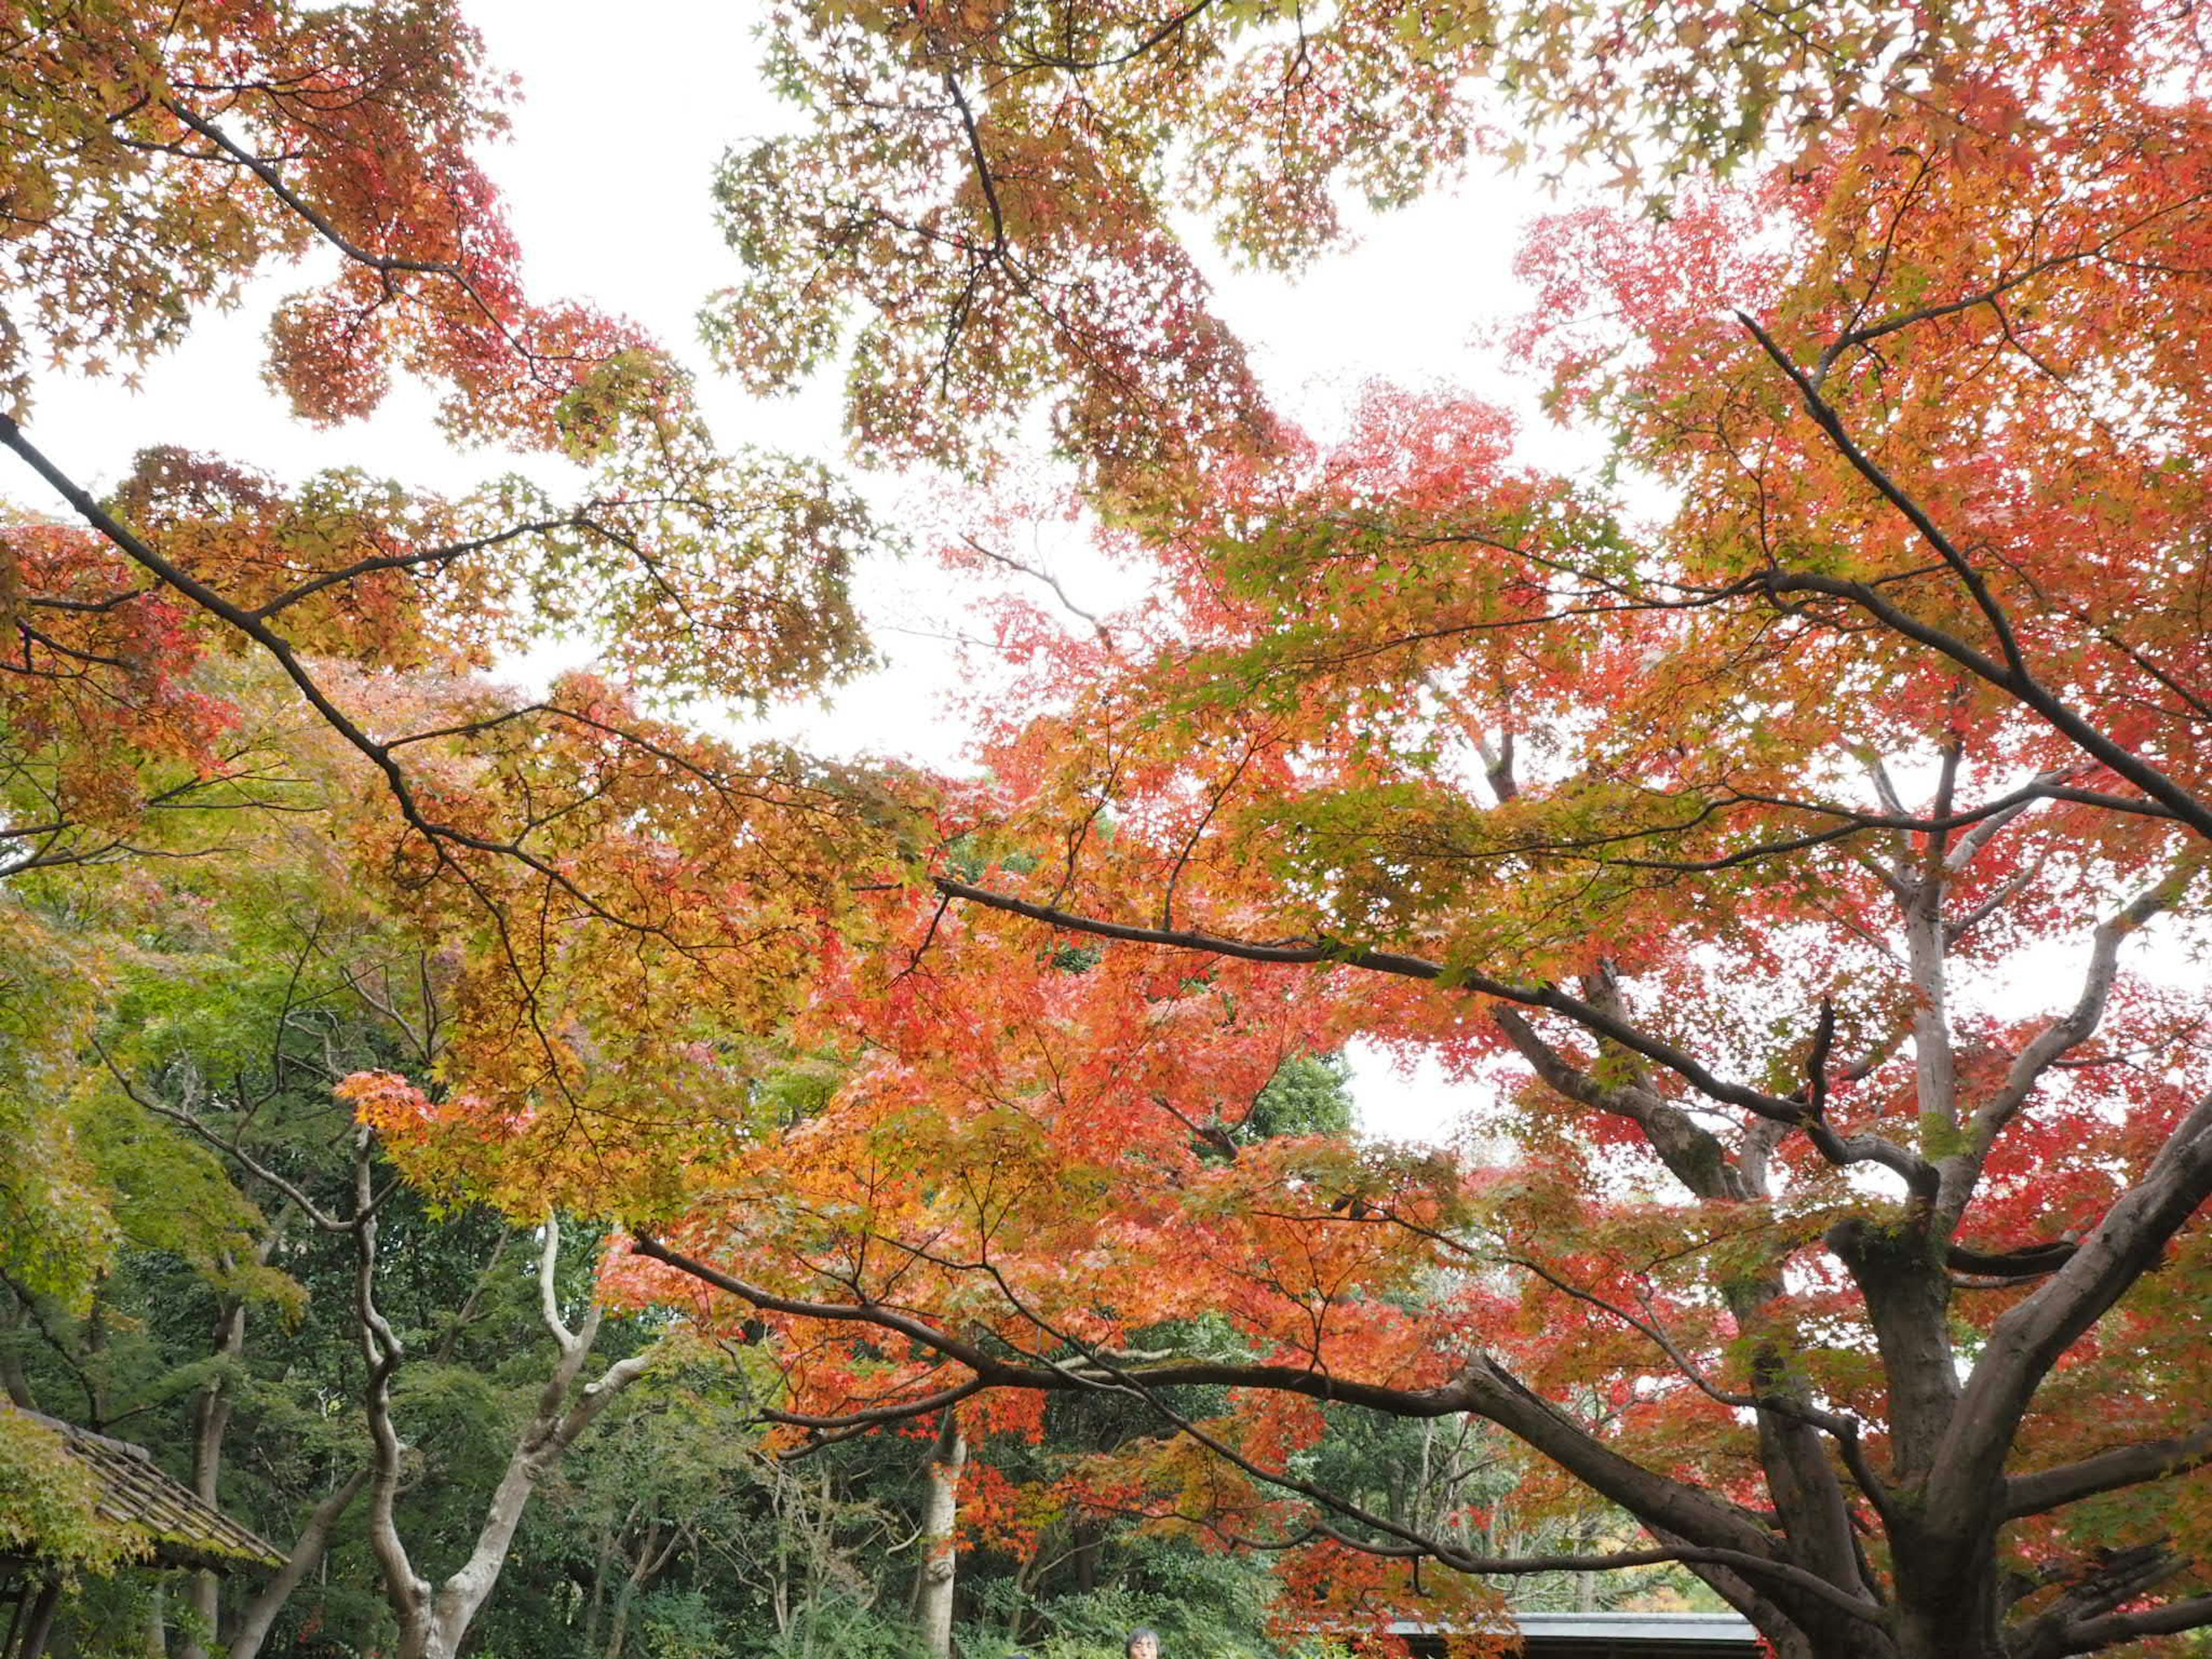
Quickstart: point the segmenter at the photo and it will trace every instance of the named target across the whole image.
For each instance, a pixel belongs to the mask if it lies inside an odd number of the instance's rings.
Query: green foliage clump
[[[1246,1144],[1282,1136],[1340,1135],[1350,1133],[1352,1122],[1349,1062],[1340,1054],[1298,1056],[1285,1061],[1255,1099],[1237,1136]]]
[[[99,1510],[100,1486],[92,1472],[66,1452],[61,1436],[15,1407],[0,1403],[0,1555],[28,1554],[65,1578],[104,1574],[144,1554],[147,1546],[143,1537],[103,1516]]]

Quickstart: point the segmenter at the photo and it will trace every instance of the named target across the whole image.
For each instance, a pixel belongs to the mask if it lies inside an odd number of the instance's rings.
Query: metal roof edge
[[[1656,1639],[1759,1640],[1759,1632],[1751,1622],[1731,1612],[1596,1611],[1589,1612],[1522,1612],[1510,1615],[1522,1634],[1561,1637],[1586,1636]],[[1401,1620],[1388,1626],[1393,1635],[1449,1635],[1457,1626]]]

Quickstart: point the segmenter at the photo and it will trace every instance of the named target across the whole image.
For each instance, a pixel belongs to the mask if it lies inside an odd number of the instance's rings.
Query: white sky
[[[708,181],[725,146],[789,122],[754,82],[751,8],[693,0],[632,0],[612,13],[601,0],[475,0],[468,6],[497,65],[523,78],[512,142],[487,158],[504,191],[538,297],[583,296],[639,321],[702,371],[702,398],[720,438],[836,457],[842,452],[833,386],[764,404],[707,371],[692,321],[702,298],[738,275],[713,222]],[[1522,298],[1510,270],[1522,223],[1543,205],[1523,183],[1489,179],[1442,195],[1370,228],[1361,245],[1291,282],[1218,270],[1221,308],[1254,349],[1255,366],[1279,402],[1318,428],[1364,379],[1468,384],[1491,398],[1534,411],[1530,387],[1510,386],[1469,342],[1475,327],[1513,311]],[[459,492],[511,460],[447,448],[428,420],[429,397],[403,386],[372,422],[325,432],[296,425],[260,382],[261,325],[274,299],[299,284],[289,276],[262,284],[238,313],[204,319],[184,347],[153,365],[136,394],[112,382],[52,382],[40,389],[31,430],[50,453],[80,478],[113,481],[140,447],[167,442],[221,453],[287,477],[353,464],[424,487]],[[941,579],[911,567],[866,573],[860,596],[892,668],[841,692],[831,708],[806,714],[793,731],[817,749],[896,752],[939,766],[956,761],[963,735],[935,704],[954,675],[949,650],[920,636],[949,629]],[[1440,1137],[1464,1107],[1432,1067],[1404,1079],[1375,1054],[1355,1054],[1356,1091],[1366,1127],[1394,1139]],[[1584,458],[1528,413],[1531,458],[1558,465]],[[0,491],[45,509],[29,480],[9,476]],[[1080,599],[1088,572],[1063,572]]]

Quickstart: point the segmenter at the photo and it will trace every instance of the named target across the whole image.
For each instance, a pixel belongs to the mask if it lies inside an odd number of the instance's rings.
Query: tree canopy
[[[671,360],[597,312],[532,305],[471,149],[497,123],[500,88],[449,8],[21,13],[0,95],[22,132],[1,439],[54,494],[1,532],[10,977],[66,1000],[0,1024],[0,1119],[43,1150],[0,1188],[0,1239],[26,1306],[92,1307],[90,1262],[131,1224],[94,1128],[137,1105],[277,1194],[243,1088],[181,1103],[128,1043],[127,929],[195,889],[138,873],[185,854],[228,906],[296,817],[316,826],[327,912],[417,968],[404,994],[356,965],[332,968],[388,1047],[325,1071],[356,1137],[331,1154],[346,1212],[297,1191],[297,1211],[355,1244],[379,1558],[402,1625],[434,1593],[396,1540],[398,1339],[377,1310],[380,1158],[439,1203],[605,1222],[605,1304],[731,1355],[778,1468],[861,1443],[896,1448],[987,1549],[1114,1523],[1278,1565],[1280,1632],[1374,1640],[1400,1614],[1493,1630],[1516,1578],[1668,1567],[1743,1613],[1787,1659],[2050,1659],[2212,1626],[2200,1206],[2212,1194],[2212,1083],[2201,1041],[2212,680],[2204,589],[2212,138],[2203,17],[2158,4],[1746,7],[936,4],[779,6],[764,46],[798,130],[730,152],[715,193],[741,275],[702,319],[720,365],[762,391],[841,373],[856,456],[932,473],[947,582],[973,582],[1006,672],[972,703],[974,771],[826,763],[704,734],[694,697],[762,704],[852,673],[866,656],[847,576],[883,540],[859,494],[817,466],[716,449]],[[1208,292],[1201,249],[1291,269],[1343,238],[1346,210],[1442,190],[1480,156],[1544,171],[1565,193],[1521,256],[1530,298],[1504,331],[1555,417],[1603,434],[1612,462],[1586,475],[1540,471],[1479,388],[1373,386],[1318,436],[1275,409]],[[457,501],[348,474],[283,488],[235,462],[161,450],[99,501],[34,441],[34,356],[75,374],[155,350],[261,261],[320,242],[342,276],[279,313],[270,372],[308,419],[357,415],[398,370],[446,386],[447,431],[566,453],[591,481],[569,504],[512,478]],[[1352,1041],[1440,1059],[1484,1100],[1457,1150],[1363,1140],[1314,1066]],[[1393,1486],[1358,1452],[1428,1424],[1508,1447],[1524,1512],[1578,1487],[1623,1518],[1611,1532],[1516,1536],[1467,1480]],[[541,1310],[561,1355],[513,1457],[538,1481],[605,1404],[573,1389],[602,1315],[572,1328],[550,1286]],[[1146,578],[1135,605],[1091,612],[1004,541],[1048,517]],[[600,646],[598,667],[521,700],[477,677],[519,643],[567,632]],[[1087,1412],[1115,1425],[1080,1456],[1042,1451]],[[642,1565],[664,1547],[635,1515],[611,1531]],[[252,1218],[213,1202],[220,1261]],[[956,1534],[923,1505],[932,1561]]]

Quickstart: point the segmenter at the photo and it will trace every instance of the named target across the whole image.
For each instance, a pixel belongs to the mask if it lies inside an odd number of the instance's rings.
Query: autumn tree
[[[0,1120],[27,1156],[0,1190],[0,1249],[47,1290],[81,1290],[112,1238],[52,1103],[70,1089],[98,1005],[102,943],[48,926],[33,889],[38,878],[100,864],[237,855],[248,817],[313,819],[424,948],[459,952],[465,985],[454,1011],[453,1079],[471,1062],[509,1104],[545,1091],[573,1103],[617,1075],[614,1006],[635,1011],[648,1045],[670,1035],[642,981],[771,1024],[818,927],[835,925],[850,871],[880,855],[881,797],[781,746],[714,744],[664,718],[676,701],[704,696],[752,708],[840,678],[868,659],[847,587],[852,562],[881,540],[856,498],[815,465],[718,447],[695,408],[686,373],[631,325],[587,305],[533,301],[480,152],[502,132],[508,88],[453,3],[322,8],[271,4],[10,8],[0,12],[0,105],[13,137],[0,172],[9,228],[0,240],[0,438],[19,465],[0,524],[0,928],[11,1000],[0,1018]],[[280,305],[270,328],[266,380],[303,421],[334,424],[372,411],[402,374],[441,393],[436,440],[539,457],[536,483],[512,470],[451,497],[352,469],[281,481],[240,459],[166,447],[143,453],[105,496],[39,437],[37,392],[54,378],[137,372],[210,309],[312,252],[336,274]],[[534,640],[591,645],[597,659],[538,697],[518,697],[480,672]],[[600,1032],[588,1055],[571,1040],[585,1023]],[[51,1016],[16,1023],[49,988]]]
[[[602,1315],[556,1294],[532,1301],[557,1352],[457,1571],[431,1571],[397,1517],[404,1455],[393,1378],[406,1356],[380,1291],[392,1202],[370,1135],[345,1137],[334,1192],[252,1139],[269,1102],[336,1055],[403,1066],[495,1115],[649,1092],[650,1053],[697,1066],[702,1031],[772,1024],[888,813],[866,788],[772,744],[739,749],[670,724],[675,702],[703,695],[753,707],[836,679],[868,659],[848,592],[852,562],[879,540],[858,501],[817,466],[723,450],[705,428],[684,371],[633,326],[586,304],[539,304],[525,290],[520,255],[483,164],[510,91],[453,4],[0,7],[0,438],[21,467],[0,519],[0,1265],[18,1289],[11,1316],[50,1316],[59,1353],[98,1320],[118,1251],[144,1243],[105,1143],[166,1114],[233,1160],[266,1208],[210,1204],[221,1234],[196,1262],[225,1302],[198,1389],[192,1478],[221,1480],[232,1402],[257,1282],[244,1264],[289,1225],[347,1242],[369,1437],[309,1517],[289,1577],[228,1629],[196,1585],[201,1637],[264,1640],[284,1591],[308,1570],[356,1494],[368,1515],[404,1648],[446,1652],[460,1641],[501,1569],[523,1509],[542,1479],[636,1372],[627,1357],[592,1383],[580,1375]],[[203,861],[248,885],[274,843],[368,907],[419,983],[358,982],[302,946],[293,989],[337,973],[413,1045],[392,1058],[337,1047],[305,1064],[287,1061],[289,1004],[276,1018],[273,1080],[244,1066],[179,1097],[131,1056],[142,1033],[118,1007],[147,931],[175,919],[101,908],[100,867]],[[441,394],[435,439],[536,454],[535,477],[509,471],[459,497],[351,470],[279,481],[241,458],[149,450],[103,495],[39,433],[38,394],[56,376],[134,373],[250,281],[313,253],[336,276],[281,305],[269,331],[268,383],[304,421],[334,424],[368,413],[396,374]],[[597,661],[534,699],[478,672],[550,636],[595,647]],[[147,905],[191,913],[197,894],[149,881]]]
[[[144,1440],[206,1500],[251,1518],[288,1556],[280,1571],[228,1585],[196,1573],[168,1599],[167,1623],[180,1659],[213,1648],[247,1659],[300,1629],[302,1588],[356,1634],[390,1631],[404,1652],[450,1652],[477,1620],[505,1569],[529,1510],[569,1453],[642,1376],[655,1352],[648,1334],[605,1323],[591,1298],[595,1243],[544,1212],[521,1226],[480,1209],[447,1215],[398,1181],[334,1091],[356,1074],[369,1087],[393,1065],[434,1072],[459,990],[453,957],[434,957],[348,883],[342,857],[314,834],[249,817],[261,832],[239,858],[183,861],[160,880],[136,870],[46,872],[23,878],[25,903],[64,897],[79,930],[107,930],[106,1001],[64,1122],[118,1237],[86,1290],[54,1290],[0,1265],[0,1382],[13,1401]],[[81,1597],[64,1616],[82,1637],[89,1612]]]
[[[369,859],[412,918],[473,917],[453,1081],[363,1082],[354,1094],[422,1181],[618,1213],[639,1237],[611,1287],[775,1346],[785,1431],[830,1437],[959,1412],[970,1435],[1076,1394],[1139,1403],[1168,1430],[1091,1482],[1158,1523],[1277,1553],[1306,1599],[1370,1624],[1409,1604],[1478,1620],[1500,1577],[1676,1563],[1745,1611],[1784,1655],[2043,1659],[2207,1623],[2197,1210],[2212,1187],[2201,1003],[2148,946],[2199,944],[2207,806],[2202,550],[2208,140],[2200,18],[2148,5],[1761,8],[1188,6],[1062,4],[789,8],[773,19],[773,74],[814,113],[805,133],[732,156],[721,195],[747,281],[714,313],[728,365],[771,387],[840,360],[863,443],[983,474],[1041,405],[1109,539],[1158,573],[1155,601],[1066,635],[1018,629],[1030,677],[981,739],[982,780],[864,781],[706,744],[592,680],[522,710],[338,667],[476,659],[571,602],[614,623],[613,662],[660,690],[766,695],[850,660],[837,569],[857,520],[803,485],[732,571],[724,538],[763,499],[690,423],[679,380],[614,325],[525,307],[465,155],[486,95],[451,15],[254,12],[155,31],[27,17],[6,95],[49,146],[10,179],[42,212],[21,267],[61,358],[143,343],[261,252],[318,238],[347,276],[280,319],[274,367],[327,416],[365,407],[391,361],[452,384],[455,424],[566,446],[612,475],[580,507],[398,502],[354,479],[282,490],[232,468],[154,456],[113,504],[94,501],[9,417],[0,433],[76,515],[12,534],[23,660],[15,807],[32,858],[128,855],[162,753],[197,787],[222,717],[134,666],[216,645],[274,669],[352,758]],[[1606,486],[1516,465],[1510,422],[1468,397],[1376,393],[1340,444],[1310,442],[1268,407],[1176,227],[1192,211],[1247,258],[1290,265],[1335,238],[1344,191],[1388,206],[1445,179],[1507,117],[1558,166],[1602,155],[1632,203],[1570,212],[1538,236],[1526,354],[1672,505],[1647,523]],[[1649,1540],[1600,1554],[1498,1555],[1312,1478],[1306,1452],[1343,1411],[1486,1421],[1638,1520]],[[1432,1051],[1492,1085],[1518,1160],[1502,1170],[1324,1134],[1239,1139],[1273,1071],[1354,1036]],[[770,1121],[752,1045],[779,1026],[853,1064],[817,1111]],[[137,216],[179,222],[173,270],[100,257]],[[68,769],[106,735],[153,718],[119,768]]]
[[[1564,9],[1604,48],[1580,85],[1505,13],[1352,10],[1312,33],[1267,9],[823,9],[782,19],[781,66],[822,112],[789,150],[823,200],[775,230],[761,158],[732,167],[738,251],[796,307],[801,369],[858,307],[854,410],[930,378],[984,411],[1050,398],[1121,548],[1159,573],[1153,603],[1039,644],[1019,714],[989,729],[988,781],[945,791],[934,881],[883,899],[889,947],[820,1002],[882,1058],[817,1121],[699,1182],[688,1214],[633,1204],[642,1251],[777,1328],[792,1359],[791,1427],[830,1435],[1006,1397],[1104,1391],[1145,1402],[1181,1439],[1127,1480],[1168,1518],[1299,1558],[1314,1593],[1364,1607],[1449,1581],[1677,1562],[1746,1613],[1784,1655],[2055,1656],[2212,1623],[2203,1525],[2200,1204],[2212,1193],[2212,1109],[2189,957],[2201,947],[2209,787],[2203,564],[2209,139],[2199,18],[2123,4],[1994,8],[1911,37],[1817,10],[1796,40],[1830,75],[1768,74],[1760,18]],[[1331,177],[1379,178],[1378,198],[1423,187],[1474,129],[1434,112],[1507,64],[1541,112],[1678,155],[1740,158],[1729,182],[1683,175],[1650,211],[1587,206],[1540,229],[1526,258],[1540,298],[1520,339],[1564,414],[1599,422],[1671,504],[1641,520],[1603,487],[1516,465],[1510,421],[1468,397],[1376,392],[1340,444],[1313,444],[1257,408],[1171,244],[1161,170],[1187,161],[1190,204],[1254,258],[1289,258],[1325,238]],[[1498,1557],[1367,1507],[1300,1472],[1327,1406],[1413,1419],[1479,1416],[1638,1519],[1648,1540],[1595,1555]],[[1320,1139],[1227,1155],[1269,1024],[1297,1006],[1319,1047],[1357,1030],[1491,1080],[1517,1161],[1491,1170]],[[1198,1306],[1231,1322],[1218,1346],[1146,1351],[1136,1333]],[[1669,124],[1684,78],[1704,124]]]

